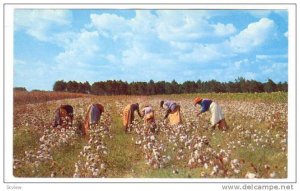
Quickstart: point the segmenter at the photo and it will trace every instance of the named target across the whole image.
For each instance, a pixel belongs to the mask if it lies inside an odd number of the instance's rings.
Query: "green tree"
[[[277,85],[270,79],[269,78],[267,83],[265,83],[264,87],[264,91],[267,92],[273,92],[277,91]]]
[[[53,87],[53,91],[67,91],[67,86],[66,82],[62,81],[64,80],[58,80],[60,81],[56,81]]]

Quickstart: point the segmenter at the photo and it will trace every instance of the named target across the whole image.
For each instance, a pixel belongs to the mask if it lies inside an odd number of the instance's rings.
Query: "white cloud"
[[[282,77],[283,76],[287,75],[287,73],[285,74],[282,73],[282,71],[287,71],[287,63],[285,62],[271,62],[273,63],[269,63],[266,65],[261,66],[260,68],[263,74],[274,75],[278,75],[278,77],[280,77],[280,73]]]
[[[284,33],[284,35],[287,39],[288,38],[288,31]]]
[[[212,28],[208,22],[206,18],[210,15],[205,13],[208,13],[204,11],[163,11],[158,11],[158,15],[159,19],[157,23],[157,29],[158,35],[162,40],[169,41],[190,41],[199,39],[203,38],[208,35],[209,35]]]
[[[51,35],[49,30],[53,27],[68,25],[70,24],[71,13],[67,10],[25,10],[21,9],[23,10],[16,10],[15,12],[14,25],[16,31],[21,30],[25,30],[27,34],[31,35],[32,36],[41,41],[49,41],[52,35]]]
[[[218,48],[218,46],[214,45],[205,45],[199,44],[196,46],[194,46],[193,50],[190,52],[184,54],[179,55],[179,61],[186,63],[206,63],[210,61],[219,59],[222,57],[222,53]]]
[[[93,25],[97,30],[101,32],[102,35],[111,37],[116,40],[117,38],[121,37],[127,33],[130,32],[130,27],[127,20],[124,18],[120,16],[118,16],[114,14],[109,14],[106,13],[102,14],[92,14],[90,15],[92,27]]]
[[[237,30],[234,26],[233,24],[226,24],[218,23],[214,25],[212,25],[215,30],[215,34],[218,36],[225,36],[230,35],[236,32]]]
[[[169,55],[165,55],[157,53],[153,53],[145,51],[146,50],[141,49],[133,44],[132,48],[124,50],[122,53],[121,59],[121,63],[125,66],[123,67],[132,67],[130,66],[137,67],[145,67],[151,65],[158,68],[165,67],[161,65],[164,65],[168,67],[169,64],[169,67],[172,63],[169,59]]]
[[[266,41],[266,37],[270,32],[274,24],[272,20],[266,19],[262,19],[255,23],[250,24],[247,28],[235,36],[231,38],[229,44],[231,48],[228,49],[228,43],[206,44],[202,44],[197,41],[191,41],[202,37],[216,34],[219,36],[224,36],[236,33],[237,30],[233,24],[221,24],[223,23],[211,24],[208,21],[209,15],[199,11],[162,11],[157,11],[155,15],[148,11],[136,11],[136,15],[132,18],[128,19],[124,17],[112,14],[93,14],[90,16],[91,20],[89,27],[90,30],[95,29],[99,32],[99,38],[105,38],[109,37],[111,41],[106,42],[109,46],[114,48],[113,52],[97,51],[108,63],[112,64],[124,71],[140,67],[149,69],[150,64],[152,71],[157,71],[159,67],[165,69],[175,67],[179,68],[183,64],[196,64],[198,68],[202,68],[212,61],[219,61],[223,58],[228,58],[233,56],[235,52],[247,52],[260,45]],[[80,64],[84,54],[76,57],[80,51],[76,51],[76,46],[57,57],[60,59],[63,58],[67,60],[72,58]],[[161,48],[165,42],[168,44]],[[93,42],[98,42],[94,38]]]
[[[135,33],[142,34],[147,34],[148,37],[149,34],[156,34],[156,24],[159,18],[155,15],[150,12],[152,11],[144,10],[136,10],[135,13],[136,13],[135,17],[129,20],[128,22],[132,31]]]
[[[244,68],[242,67],[249,65],[249,63],[250,63],[248,59],[242,59],[244,60],[239,60],[234,62],[233,65],[234,65],[234,69],[239,70]],[[231,68],[232,70],[232,67]]]
[[[210,24],[208,19],[215,14],[205,11],[188,11],[160,10],[155,12],[155,15],[150,11],[141,11],[137,10],[135,16],[129,19],[113,14],[93,14],[90,16],[91,20],[90,29],[94,28],[99,32],[102,37],[114,39],[111,45],[122,52],[121,57],[122,63],[128,65],[136,63],[138,59],[141,60],[150,55],[155,57],[158,55],[162,56],[164,51],[168,56],[163,57],[168,57],[175,62],[179,60],[185,62],[207,62],[222,57],[223,53],[224,52],[228,53],[227,50],[222,50],[224,47],[212,44],[202,44],[198,41],[206,36],[205,41],[216,34],[219,36],[226,36],[236,32],[236,29],[233,24],[224,24],[220,23],[214,24]],[[140,57],[135,56],[133,55],[139,55]],[[231,55],[231,53],[226,55]]]
[[[78,34],[71,40],[70,38],[70,42],[64,47],[64,52],[59,53],[57,57],[56,58],[57,64],[58,62],[61,67],[72,66],[85,66],[89,64],[94,59],[100,49],[99,40],[99,35],[97,31],[90,32],[83,30]]]
[[[280,59],[288,59],[288,55],[286,54],[282,54],[270,55],[262,54],[260,55],[256,55],[256,60],[259,61],[270,61],[268,62]]]
[[[70,31],[65,31],[67,32],[56,33],[58,34],[53,34],[52,42],[58,46],[64,48],[64,49],[68,49],[68,48],[73,41],[78,38],[78,33]]]
[[[273,35],[274,35],[275,29],[275,25],[274,21],[267,18],[262,18],[257,22],[249,24],[247,28],[242,31],[238,34],[230,38],[229,45],[232,49],[235,52],[239,53],[243,53],[248,52],[261,45],[265,42]]]

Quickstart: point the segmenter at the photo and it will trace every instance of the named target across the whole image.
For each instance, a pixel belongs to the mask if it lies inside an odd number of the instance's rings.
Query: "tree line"
[[[207,93],[209,92],[224,93],[228,92],[233,93],[243,93],[266,92],[274,92],[279,91],[288,92],[288,86],[287,82],[283,82],[276,83],[270,79],[264,83],[253,80],[247,80],[241,77],[232,82],[219,82],[215,80],[205,81],[197,80],[199,81],[186,81],[182,83],[179,83],[174,80],[172,82],[160,81],[154,82],[152,79],[148,82],[130,82],[130,83],[119,80],[111,80],[95,82],[91,86],[89,82],[83,82],[70,81],[66,82],[62,80],[56,81],[53,87],[53,91],[69,92],[78,93],[82,93],[100,95],[144,95],[167,94],[195,93]]]

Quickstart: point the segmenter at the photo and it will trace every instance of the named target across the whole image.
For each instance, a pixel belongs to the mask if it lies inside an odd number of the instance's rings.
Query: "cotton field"
[[[14,106],[13,143],[13,171],[15,177],[41,177],[96,178],[231,178],[240,178],[244,179],[253,178],[287,178],[287,164],[288,154],[287,149],[288,135],[288,105],[285,101],[256,99],[256,98],[244,100],[235,99],[234,95],[218,96],[211,94],[205,96],[214,100],[220,105],[224,113],[229,128],[226,132],[218,129],[211,129],[209,123],[211,113],[207,112],[197,118],[195,113],[201,109],[193,106],[193,95],[165,96],[94,96],[27,104],[19,104]],[[155,109],[156,131],[150,131],[148,126],[143,124],[143,120],[136,114],[129,133],[125,133],[122,123],[122,110],[128,103],[139,103],[141,108],[146,105],[150,105]],[[181,112],[183,120],[183,124],[171,126],[163,118],[165,111],[159,108],[159,102],[162,98],[176,101],[181,107]],[[98,124],[91,127],[88,136],[82,136],[82,129],[87,109],[91,103],[102,103],[105,109]],[[74,117],[73,124],[67,124],[63,127],[53,128],[51,124],[54,118],[54,111],[60,104],[71,104],[74,109]]]

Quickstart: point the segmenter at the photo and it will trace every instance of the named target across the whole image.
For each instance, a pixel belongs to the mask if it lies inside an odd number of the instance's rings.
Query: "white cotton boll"
[[[136,145],[140,145],[141,144],[141,140],[139,140],[135,142]]]
[[[153,134],[151,137],[150,135],[150,140],[153,141],[155,140],[155,136]]]
[[[101,146],[99,144],[96,148],[96,151],[100,151],[101,150]]]
[[[79,168],[77,167],[75,167],[75,173],[78,173],[79,172]]]
[[[44,142],[45,140],[45,135],[43,135],[40,139],[39,138],[40,142]]]
[[[174,175],[175,174],[178,174],[179,173],[178,169],[176,169],[172,171]]]
[[[287,140],[286,139],[282,139],[281,142],[282,143],[287,143]]]
[[[101,169],[105,169],[106,167],[107,166],[103,163],[101,163],[100,167]]]
[[[269,168],[270,170],[270,165],[266,164],[265,163],[264,168],[268,170]]]
[[[184,153],[183,152],[183,150],[181,149],[177,152],[180,154]]]
[[[79,178],[80,176],[80,174],[78,173],[74,173],[73,178]]]
[[[171,159],[171,156],[167,156],[167,158],[170,162]]]
[[[235,174],[236,174],[240,173],[240,169],[235,169],[233,170]]]
[[[207,169],[208,169],[208,164],[206,163],[204,163],[204,168]]]
[[[269,174],[270,179],[271,178],[275,178],[277,175],[277,173],[275,172],[273,172]]]
[[[219,168],[216,164],[213,168],[213,172],[216,172],[214,173],[218,172]]]
[[[93,174],[93,176],[99,176],[99,169],[94,169]]]
[[[91,146],[84,146],[84,152],[85,152],[91,149]]]
[[[51,177],[55,177],[56,175],[55,171],[54,173],[53,171],[51,174]]]
[[[252,179],[256,178],[258,176],[254,173],[247,172],[245,176],[245,178]]]
[[[195,161],[193,157],[192,160],[191,158],[188,162],[188,165],[191,166]]]

